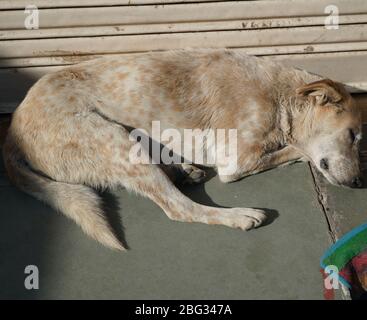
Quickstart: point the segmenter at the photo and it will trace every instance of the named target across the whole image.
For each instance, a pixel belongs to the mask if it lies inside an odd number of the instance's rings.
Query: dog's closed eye
[[[356,136],[353,130],[351,129],[349,129],[349,134],[351,141],[351,142],[353,145],[356,141]]]

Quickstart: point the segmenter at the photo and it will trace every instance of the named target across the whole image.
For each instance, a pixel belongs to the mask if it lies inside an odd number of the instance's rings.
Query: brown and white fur
[[[51,205],[79,224],[85,232],[108,247],[123,249],[107,223],[95,188],[111,188],[121,186],[150,198],[162,208],[169,218],[179,221],[226,225],[247,230],[261,225],[267,215],[261,210],[246,208],[214,208],[195,203],[180,192],[166,175],[161,166],[153,164],[132,164],[127,156],[134,142],[128,139],[130,128],[141,128],[150,132],[152,121],[159,120],[162,128],[193,129],[234,128],[238,130],[238,169],[229,176],[219,162],[215,165],[221,182],[231,182],[256,173],[295,161],[311,161],[331,183],[357,187],[361,186],[358,152],[358,143],[361,138],[361,115],[351,97],[341,84],[268,60],[249,56],[235,51],[205,49],[150,53],[139,55],[103,58],[69,67],[41,78],[30,90],[24,100],[14,113],[3,151],[6,168],[10,179],[22,190]],[[183,169],[196,180],[204,173],[195,167],[185,164]]]

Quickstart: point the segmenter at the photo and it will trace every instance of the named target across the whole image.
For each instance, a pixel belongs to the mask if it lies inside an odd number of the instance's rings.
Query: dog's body
[[[160,121],[161,128],[192,129],[237,129],[237,168],[232,174],[226,174],[229,164],[215,163],[221,181],[228,182],[284,164],[298,160],[312,160],[331,182],[339,184],[355,184],[359,175],[357,142],[360,138],[361,117],[350,96],[340,85],[300,70],[285,67],[278,63],[249,56],[229,50],[186,50],[121,57],[104,58],[70,67],[44,77],[35,84],[14,114],[4,148],[4,160],[10,178],[21,189],[50,204],[74,220],[90,235],[109,247],[123,249],[103,217],[100,201],[93,188],[124,186],[148,197],[158,204],[173,220],[218,224],[249,229],[260,225],[266,216],[261,210],[246,208],[227,209],[207,207],[193,202],[182,194],[167,177],[161,167],[153,164],[134,164],[129,161],[129,152],[134,142],[129,139],[129,128],[141,128],[151,134],[152,121]],[[326,167],[339,161],[344,157],[343,169],[334,172]],[[184,165],[186,171],[201,174],[196,168]],[[354,139],[349,147],[349,131],[353,129]],[[316,138],[329,136],[319,143],[313,142]],[[336,150],[335,146],[340,144],[347,147]],[[318,154],[330,154],[330,159]],[[208,147],[207,153],[214,152]],[[334,159],[337,153],[340,159]],[[342,129],[348,132],[341,134]]]

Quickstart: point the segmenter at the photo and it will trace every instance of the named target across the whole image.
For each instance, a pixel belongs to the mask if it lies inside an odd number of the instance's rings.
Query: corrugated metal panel
[[[246,31],[224,31],[202,32],[191,32],[167,34],[148,34],[105,37],[87,37],[40,39],[30,39],[18,41],[6,40],[2,41],[0,55],[4,58],[41,57],[49,56],[94,54],[132,52],[140,52],[156,50],[166,50],[175,48],[198,47],[216,47],[239,48],[254,47],[258,48],[258,54],[262,53],[261,47],[264,45],[268,46],[282,46],[304,44],[304,50],[312,50],[312,46],[318,44],[327,44],[342,43],[346,44],[345,49],[358,50],[358,46],[353,46],[354,41],[358,43],[367,41],[367,24],[341,26],[338,30],[327,30],[321,26],[316,27],[282,28],[277,28]]]
[[[24,25],[24,6],[30,2],[21,0],[0,0],[0,111],[16,105],[22,99],[27,88],[41,75],[66,65],[94,58],[102,55],[133,54],[148,51],[192,47],[228,47],[254,54],[282,60],[286,63],[341,81],[351,86],[353,90],[367,90],[367,0],[335,0],[331,3],[337,6],[340,14],[338,30],[327,30],[324,25],[326,16],[324,12],[325,7],[330,4],[330,0],[287,0],[253,1],[134,0],[36,0],[31,2],[39,7],[40,30],[25,30]]]
[[[134,24],[121,24],[110,26],[95,26],[50,28],[35,30],[28,30],[22,29],[8,30],[0,34],[0,40],[56,38],[98,36],[131,35],[165,33],[198,32],[214,31],[247,30],[258,29],[283,28],[309,26],[322,26],[325,20],[325,16],[312,16],[310,17],[264,18],[255,20],[251,19],[240,19],[220,21],[202,21],[179,23],[158,23]],[[341,15],[339,19],[341,25],[360,24],[367,23],[367,14]]]
[[[137,5],[151,4],[158,5],[175,3],[202,2],[219,2],[223,0],[198,0],[194,1],[190,0],[150,0],[33,0],[32,4],[36,5],[39,8],[52,8],[75,7],[82,7],[105,6],[124,5],[128,6]],[[27,0],[0,0],[0,10],[13,9],[22,9],[31,3]]]
[[[302,0],[294,1],[290,0],[286,1],[281,1],[231,1],[208,3],[198,3],[155,5],[129,6],[95,7],[71,8],[41,9],[40,12],[42,28],[69,27],[98,25],[132,24],[163,23],[201,21],[218,21],[240,19],[252,19],[263,18],[317,16],[323,16],[325,7],[330,4],[330,0],[308,1]],[[20,29],[24,28],[24,10],[10,10],[8,11],[0,11],[0,29]],[[366,4],[365,0],[339,0],[332,3],[338,5],[339,11],[342,15],[364,13],[366,10]],[[353,6],[350,2],[354,2]]]

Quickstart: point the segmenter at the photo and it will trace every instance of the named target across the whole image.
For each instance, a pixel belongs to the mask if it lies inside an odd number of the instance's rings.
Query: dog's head
[[[297,93],[303,103],[307,106],[301,120],[302,125],[299,126],[303,132],[298,132],[297,146],[313,163],[329,182],[335,185],[341,185],[351,187],[362,187],[362,180],[360,171],[359,154],[359,143],[362,137],[362,119],[361,112],[357,107],[352,97],[345,89],[342,84],[326,79],[305,85],[297,89]]]

